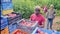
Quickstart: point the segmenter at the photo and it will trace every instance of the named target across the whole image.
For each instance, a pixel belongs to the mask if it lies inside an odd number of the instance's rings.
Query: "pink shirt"
[[[30,17],[31,20],[34,21],[38,21],[38,24],[41,25],[43,25],[41,24],[45,22],[45,18],[40,14],[36,16],[35,14],[32,14]]]

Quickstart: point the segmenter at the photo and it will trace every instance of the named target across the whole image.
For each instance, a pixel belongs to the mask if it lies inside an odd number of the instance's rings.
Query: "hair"
[[[40,8],[42,7],[38,6],[35,6],[35,11],[40,11]]]
[[[54,5],[52,4],[49,6],[54,8]]]

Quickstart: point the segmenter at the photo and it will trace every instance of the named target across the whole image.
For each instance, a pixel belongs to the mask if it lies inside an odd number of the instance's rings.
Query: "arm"
[[[38,25],[38,27],[40,27],[44,28],[45,24],[43,21],[42,25]]]
[[[46,19],[48,17],[48,13],[49,13],[47,10],[46,15]]]
[[[56,10],[54,10],[54,16],[56,16]]]
[[[30,15],[30,17],[30,22],[32,19]]]
[[[32,14],[30,17],[30,22],[32,20],[33,16]]]
[[[45,19],[43,15],[42,20],[42,25],[41,25],[44,29],[45,23]]]
[[[44,28],[45,26],[45,22],[43,22],[41,26]]]

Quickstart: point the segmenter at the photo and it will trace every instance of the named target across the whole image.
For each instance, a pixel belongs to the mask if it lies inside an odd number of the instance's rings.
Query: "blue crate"
[[[1,26],[1,30],[5,28],[8,24],[4,24],[2,25]]]
[[[41,31],[46,32],[49,34],[52,34],[54,32],[51,30],[40,28]]]
[[[52,34],[54,32],[50,30],[45,30],[42,32],[47,32],[48,34]]]
[[[1,17],[1,29],[0,30],[4,29],[7,25],[8,27],[8,23],[7,18],[3,17]]]
[[[60,32],[56,32],[55,34],[60,34]]]
[[[45,33],[52,34],[54,32],[51,30],[44,29],[42,28],[37,28],[39,29]],[[38,34],[36,33],[37,31],[36,29],[35,32],[34,30],[32,34]]]
[[[11,4],[12,0],[1,0],[1,3],[10,2]]]
[[[13,9],[13,7],[12,3],[2,3],[1,6],[2,4],[1,8],[2,6],[2,10],[8,10]]]
[[[8,23],[7,18],[3,17],[1,17],[1,24],[3,24]]]
[[[0,17],[1,15],[1,8],[0,10]]]
[[[36,32],[38,29],[38,27],[36,27],[36,29],[30,34],[36,34]]]
[[[9,33],[11,33],[15,30],[17,29],[17,24],[10,24],[9,26],[8,24]]]

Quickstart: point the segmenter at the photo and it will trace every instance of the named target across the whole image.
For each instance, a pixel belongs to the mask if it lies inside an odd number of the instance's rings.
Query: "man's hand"
[[[39,27],[44,28],[44,25],[39,25]]]
[[[42,23],[42,25],[41,25],[44,29],[45,23]]]

